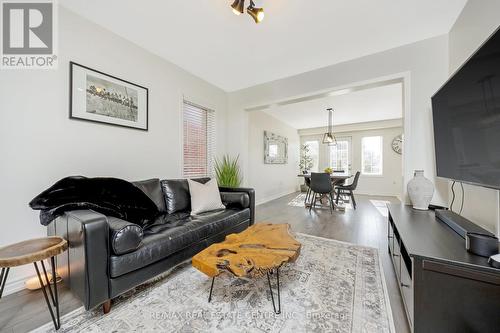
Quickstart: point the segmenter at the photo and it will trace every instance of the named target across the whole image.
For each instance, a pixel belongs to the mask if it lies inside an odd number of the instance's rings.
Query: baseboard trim
[[[8,295],[9,295],[22,290],[25,289],[25,281],[27,281],[32,276],[28,276],[24,277],[21,277],[14,280],[9,280],[11,279],[7,278],[7,283],[6,283],[2,297]]]
[[[375,193],[360,191],[354,191],[355,196],[356,195],[360,195],[377,196],[386,196],[400,198],[400,194],[394,193],[380,193],[382,192]]]
[[[256,205],[260,205],[268,202],[282,197],[293,193],[297,192],[297,190],[295,187],[294,189],[290,189],[286,191],[281,192],[277,194],[260,199],[256,201]]]

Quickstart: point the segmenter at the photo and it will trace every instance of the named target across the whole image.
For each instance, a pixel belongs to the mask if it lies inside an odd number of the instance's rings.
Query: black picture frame
[[[80,64],[70,60],[69,67],[69,119],[90,122],[97,123],[119,127],[129,128],[148,132],[149,128],[149,89],[141,85],[119,78],[115,76]],[[75,115],[74,104],[75,99],[73,95],[74,93],[74,71],[77,67],[86,71],[92,72],[102,76],[104,76],[114,80],[122,82],[125,84],[133,86],[144,91],[145,93],[145,127],[138,127],[124,124],[114,123],[110,121],[105,121],[85,118],[77,115]]]

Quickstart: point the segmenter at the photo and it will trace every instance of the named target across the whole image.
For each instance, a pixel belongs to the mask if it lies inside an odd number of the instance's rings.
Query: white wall
[[[383,174],[379,176],[365,175],[361,175],[359,181],[356,193],[361,194],[373,195],[394,196],[401,198],[403,189],[402,155],[398,154],[392,150],[392,140],[397,136],[403,133],[402,120],[397,122],[370,122],[373,128],[369,129],[365,129],[364,123],[359,126],[334,126],[334,132],[337,138],[344,137],[351,137],[351,175],[361,170],[361,141],[363,137],[374,136],[383,136]],[[320,142],[319,161],[319,171],[330,166],[329,146],[321,143],[322,137],[327,128],[314,128],[316,129],[299,130],[302,145],[307,140],[317,140]]]
[[[255,190],[257,204],[265,202],[293,192],[298,190],[299,156],[299,144],[300,140],[297,130],[274,117],[266,113],[258,111],[248,112],[249,121],[248,142],[248,156],[251,164],[247,171],[247,176],[248,182]],[[284,137],[288,137],[288,162],[285,164],[264,164],[264,131],[269,131]]]
[[[447,182],[435,179],[435,168],[431,114],[431,97],[448,77],[448,36],[444,35],[430,39],[342,63],[246,89],[229,94],[228,121],[232,124],[228,130],[228,150],[232,152],[244,152],[248,144],[247,126],[248,120],[243,109],[248,107],[270,104],[333,89],[359,85],[361,83],[372,82],[381,79],[404,77],[405,104],[404,115],[405,151],[409,152],[404,157],[404,184],[412,178],[414,169],[424,169],[427,176],[438,185],[432,203],[446,205],[448,201],[448,193]],[[245,172],[250,165],[248,156],[241,155]]]
[[[500,25],[500,1],[494,0],[469,0],[449,33],[449,67],[450,75],[460,67]],[[500,236],[500,198],[498,190],[493,190],[475,186],[465,185],[465,200],[464,209],[462,215],[466,217]],[[461,194],[459,189],[458,191],[459,195],[454,206],[458,209],[461,199]]]
[[[91,23],[61,7],[59,11],[59,70],[20,70],[0,71],[0,183],[2,187],[0,194],[1,227],[0,246],[13,242],[46,235],[45,228],[39,224],[38,213],[28,208],[28,201],[60,178],[70,175],[103,176],[113,176],[133,180],[157,177],[181,177],[181,102],[183,93],[194,102],[216,110],[218,153],[225,153],[227,94],[221,90],[102,28]],[[69,65],[70,60],[114,75],[149,88],[149,128],[148,132],[68,119]],[[6,293],[22,285],[21,278],[34,275],[32,266],[11,269]]]

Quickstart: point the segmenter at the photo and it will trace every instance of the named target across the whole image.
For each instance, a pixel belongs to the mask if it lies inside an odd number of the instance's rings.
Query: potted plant
[[[242,181],[241,171],[238,164],[239,156],[232,158],[228,155],[224,155],[221,159],[215,158],[215,172],[217,180],[219,186],[226,187],[230,187],[235,188],[240,186]]]
[[[334,170],[332,169],[334,168],[328,167],[324,169],[324,172],[330,174],[332,174]]]
[[[310,148],[308,144],[303,144],[301,147],[301,156],[299,166],[300,169],[303,174],[307,174],[312,168],[314,164],[313,163],[313,159],[311,155],[310,154]],[[308,187],[304,184],[302,184],[301,187],[301,192],[306,192]]]

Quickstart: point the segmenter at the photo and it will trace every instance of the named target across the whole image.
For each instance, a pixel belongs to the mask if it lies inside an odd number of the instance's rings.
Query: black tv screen
[[[500,32],[498,30],[449,80],[432,98],[433,118],[437,176],[493,188],[500,188]]]

